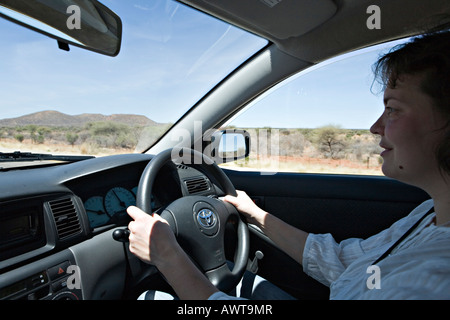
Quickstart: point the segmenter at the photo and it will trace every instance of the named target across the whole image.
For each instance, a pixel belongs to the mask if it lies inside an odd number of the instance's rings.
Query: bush
[[[13,137],[17,140],[21,143],[22,143],[24,139],[24,135],[22,134],[17,134]]]
[[[137,129],[124,124],[117,123],[111,122],[94,122],[86,125],[86,129],[90,131],[90,137],[85,140],[95,142],[98,146],[108,148],[134,148],[137,143],[137,139],[135,134],[133,131]]]
[[[72,146],[74,146],[75,142],[78,140],[78,136],[79,135],[75,134],[69,132],[69,133],[66,134],[66,139],[68,143]]]

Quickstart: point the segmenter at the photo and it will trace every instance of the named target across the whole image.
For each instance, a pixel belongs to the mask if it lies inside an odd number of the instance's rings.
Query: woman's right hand
[[[225,196],[223,200],[235,206],[237,210],[241,213],[247,218],[248,222],[260,226],[264,223],[264,218],[268,213],[263,210],[257,206],[251,198],[243,191],[237,190],[237,197],[229,195]]]

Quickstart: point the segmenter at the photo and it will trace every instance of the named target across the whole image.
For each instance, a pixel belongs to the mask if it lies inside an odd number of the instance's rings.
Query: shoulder
[[[434,203],[432,199],[430,199],[423,202],[410,212],[410,214],[406,217],[409,218],[413,218],[421,216],[431,209],[434,205]]]

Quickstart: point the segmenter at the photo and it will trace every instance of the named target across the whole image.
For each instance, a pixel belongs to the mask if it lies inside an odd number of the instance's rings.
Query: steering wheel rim
[[[241,218],[235,207],[228,203],[214,198],[203,196],[185,196],[174,201],[160,214],[162,218],[166,219],[174,232],[180,245],[209,279],[219,290],[227,292],[234,288],[240,281],[246,269],[249,251],[249,233],[247,225]],[[187,148],[167,149],[158,154],[151,160],[142,173],[139,184],[136,201],[136,206],[148,213],[152,213],[151,198],[152,188],[159,170],[175,156],[183,152],[183,159],[189,159],[188,164],[200,164],[205,174],[210,178],[214,178],[221,186],[226,194],[237,196],[234,186],[222,170],[210,159],[200,152]],[[225,225],[229,218],[234,216],[237,220],[237,245],[233,270],[228,269],[225,257],[224,243]]]

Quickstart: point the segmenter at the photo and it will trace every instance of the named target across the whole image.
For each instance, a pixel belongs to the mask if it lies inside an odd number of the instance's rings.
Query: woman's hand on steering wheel
[[[151,215],[134,206],[130,206],[127,210],[128,214],[133,220],[129,223],[128,228],[130,232],[129,241],[129,248],[131,252],[144,262],[155,265],[157,267],[161,267],[163,264],[171,261],[171,257],[175,254],[179,246],[172,231],[167,221],[155,213]]]

